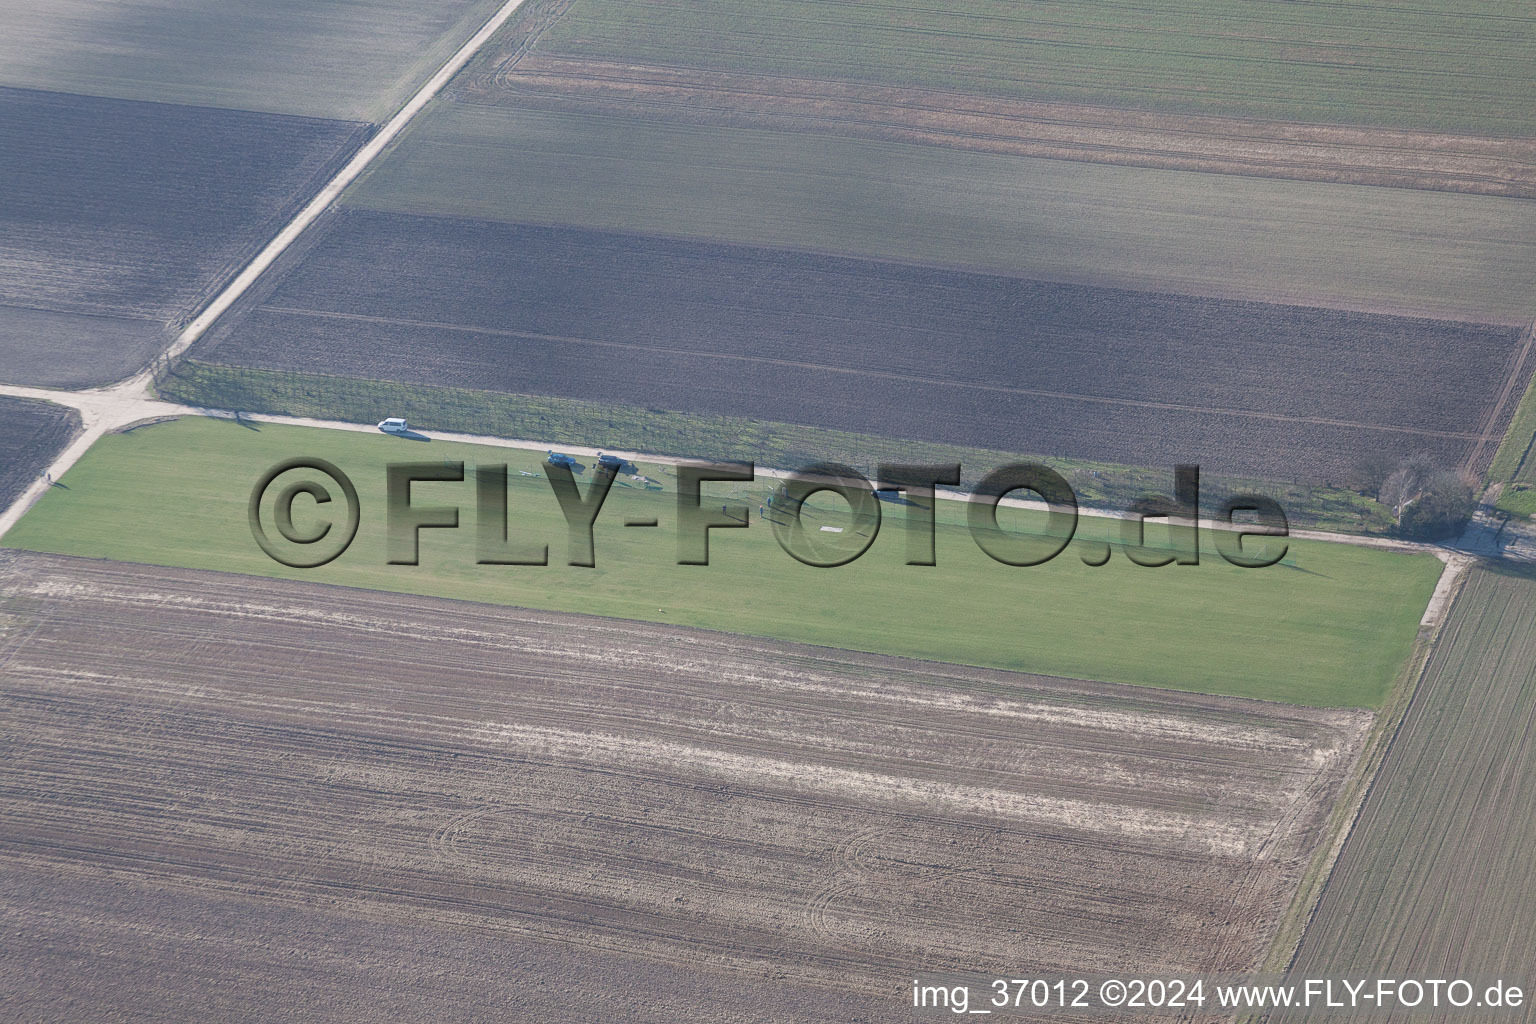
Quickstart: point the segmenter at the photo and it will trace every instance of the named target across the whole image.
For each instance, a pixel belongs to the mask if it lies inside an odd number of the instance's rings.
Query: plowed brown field
[[[0,975],[10,1010],[27,1019],[136,1016],[158,1019],[829,1020],[892,1020],[912,973],[923,970],[1235,970],[1255,965],[1363,738],[1370,716],[959,668],[622,622],[273,581],[6,552],[0,562],[0,923],[7,937]]]

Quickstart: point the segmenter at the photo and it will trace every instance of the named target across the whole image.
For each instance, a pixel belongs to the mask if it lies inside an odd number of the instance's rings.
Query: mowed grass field
[[[1536,40],[1536,16],[1527,2],[1499,0],[1469,6],[1449,0],[1370,0],[1354,3],[1241,2],[1237,0],[1192,0],[1146,5],[1107,0],[1051,0],[1021,4],[997,0],[893,4],[868,0],[718,0],[705,4],[668,0],[577,0],[540,42],[559,53],[817,79],[860,79],[891,84],[953,87],[1013,96],[1294,121],[1372,125],[1525,136],[1536,130],[1536,79],[1528,56]]]
[[[1536,921],[1529,900],[1536,887],[1536,860],[1529,855],[1536,838],[1536,749],[1530,734],[1536,715],[1536,577],[1474,568],[1456,600],[1428,668],[1297,953],[1292,975],[1302,979],[1346,968],[1360,977],[1505,979],[1530,991],[1532,962],[1536,959]],[[1533,1020],[1530,1000],[1525,1007],[1498,1019]]]
[[[1525,325],[1536,315],[1536,205],[1518,199],[1058,161],[885,141],[441,102],[346,197],[351,205],[387,211],[614,230],[798,249],[1142,290]]]
[[[519,473],[541,473],[539,454],[357,433],[190,418],[103,438],[4,540],[8,546],[118,560],[240,572],[693,626],[867,651],[1056,675],[1328,706],[1377,706],[1398,675],[1442,566],[1438,559],[1345,545],[1292,543],[1290,564],[1259,570],[1233,568],[1208,552],[1199,566],[1151,569],[1133,565],[1119,552],[1103,568],[1086,567],[1076,546],[1045,566],[1021,568],[997,564],[981,553],[959,522],[964,509],[943,504],[936,567],[907,567],[899,514],[888,511],[886,528],[863,559],[836,569],[808,568],[781,551],[767,526],[713,532],[710,566],[676,565],[676,498],[662,469],[643,467],[667,487],[653,492],[616,486],[596,529],[596,569],[568,567],[565,524],[546,479]],[[550,545],[551,566],[476,566],[473,481],[417,485],[416,503],[461,505],[461,529],[423,532],[420,566],[386,565],[383,490],[388,461],[509,462],[512,535]],[[363,526],[348,553],[322,569],[293,571],[267,558],[253,541],[245,513],[251,488],[268,467],[294,456],[324,457],[350,475],[362,496]],[[771,485],[718,485],[705,502],[744,500],[753,520]],[[1084,518],[1078,537],[1091,542],[1119,524]],[[631,516],[657,517],[659,529],[625,528]],[[1029,528],[1030,513],[1011,513],[1010,527]]]
[[[431,3],[379,0],[316,3],[309,0],[60,0],[0,0],[0,85],[100,96],[362,121],[386,120],[500,5],[500,0],[435,0]]]

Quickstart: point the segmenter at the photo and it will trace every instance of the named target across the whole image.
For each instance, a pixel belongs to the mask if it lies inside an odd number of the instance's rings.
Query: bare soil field
[[[1536,860],[1529,855],[1536,838],[1536,745],[1530,741],[1536,718],[1536,578],[1501,568],[1473,568],[1469,574],[1358,821],[1335,866],[1292,966],[1296,977],[1321,977],[1347,970],[1359,977],[1503,979],[1529,992],[1536,981],[1536,918],[1530,900],[1536,889]],[[1522,1011],[1505,1011],[1499,1020],[1536,1020],[1530,1000]],[[1424,1019],[1399,1013],[1381,1020]]]
[[[33,385],[80,386],[111,381],[136,369],[218,285],[276,233],[278,227],[336,166],[363,142],[370,129],[353,123],[0,88],[0,302],[4,313],[33,321],[24,327],[9,323],[0,339],[0,379]],[[40,366],[39,349],[49,356]]]
[[[85,387],[121,379],[148,364],[174,338],[163,321],[107,314],[97,315],[0,305],[0,381],[16,384],[43,383],[47,386],[68,388]]]
[[[0,558],[0,919],[8,938],[0,975],[10,1008],[31,1021],[125,1015],[154,1019],[391,1019],[879,1021],[894,1019],[913,970],[1242,970],[1256,963],[1361,744],[1371,716],[944,666],[618,621],[496,608],[311,585],[6,552]]]
[[[602,401],[699,413],[730,415],[1049,456],[1143,465],[1196,461],[1211,472],[1324,482],[1344,480],[1361,451],[1430,455],[1446,466],[1470,460],[1484,434],[1494,438],[1477,457],[1491,457],[1514,402],[1496,403],[1506,380],[1529,375],[1518,329],[1133,292],[786,252],[603,233],[350,210],[344,214],[251,314],[211,334],[193,353],[200,359],[234,365]]]
[[[5,509],[44,469],[80,429],[80,418],[74,410],[50,403],[0,396],[0,509]]]
[[[819,132],[1027,156],[1305,180],[1418,188],[1523,197],[1536,197],[1536,140],[1231,118],[1009,98],[957,91],[579,58],[522,49],[478,73],[461,75],[453,94],[464,102],[514,105],[538,109],[672,119],[691,123]]]

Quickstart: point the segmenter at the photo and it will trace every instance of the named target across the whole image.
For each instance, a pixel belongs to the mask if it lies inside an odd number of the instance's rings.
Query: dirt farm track
[[[0,551],[0,987],[16,1020],[162,1018],[215,1020],[874,1021],[901,1019],[905,987],[916,970],[1239,970],[1256,962],[1370,722],[1366,715],[967,669],[608,620],[437,601],[242,577]]]

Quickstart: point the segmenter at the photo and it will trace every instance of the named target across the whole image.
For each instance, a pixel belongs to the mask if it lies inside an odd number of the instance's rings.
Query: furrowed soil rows
[[[1358,3],[1234,3],[1229,0],[1185,0],[1152,6],[1109,0],[1052,0],[1024,5],[998,0],[919,4],[864,0],[832,4],[821,0],[721,0],[706,5],[660,0],[581,0],[544,34],[540,49],[574,57],[897,85],[956,88],[1014,97],[1298,122],[1370,125],[1516,136],[1536,136],[1536,81],[1528,56],[1536,38],[1536,18],[1520,0],[1493,0],[1470,8],[1444,0]]]
[[[1536,139],[1504,138],[1193,115],[999,97],[941,89],[923,89],[567,57],[540,52],[510,57],[486,71],[460,77],[454,94],[465,102],[795,131],[809,131],[1039,157],[1236,174],[1530,197],[1536,196]]]
[[[1368,728],[1370,716],[957,668],[630,623],[393,596],[304,584],[9,553],[0,557],[0,731],[11,754],[0,767],[0,915],[9,936],[0,974],[14,1006],[37,1009],[62,984],[99,1014],[185,1015],[188,1006],[218,1019],[354,1019],[365,1000],[373,1018],[446,1019],[488,998],[511,1020],[889,1020],[914,969],[1188,971],[1250,968],[1259,957]]]
[[[1472,569],[1353,833],[1338,860],[1292,966],[1296,977],[1325,977],[1345,967],[1359,977],[1504,979],[1529,991],[1531,964],[1536,961],[1536,920],[1530,912],[1530,894],[1536,891],[1536,860],[1529,855],[1536,838],[1536,746],[1530,741],[1536,720],[1536,578],[1496,568]],[[1536,1020],[1528,1000],[1525,1010],[1503,1012],[1502,1020]],[[1396,1013],[1381,1020],[1422,1019]]]
[[[430,111],[346,198],[349,204],[394,212],[503,220],[780,247],[1151,291],[1526,325],[1536,313],[1536,205],[1514,198],[1089,163],[829,134],[446,102]]]
[[[270,236],[312,189],[366,138],[369,128],[355,123],[2,89],[0,91],[0,304],[0,379],[34,385],[77,387],[114,380],[135,370],[208,295]]]
[[[80,427],[79,416],[73,410],[50,403],[0,396],[0,509],[4,508],[33,481],[65,446]]]
[[[1464,462],[1484,432],[1501,437],[1510,411],[1491,404],[1521,355],[1519,329],[1264,304],[1206,300],[663,239],[349,210],[258,308],[194,349],[195,358],[224,364],[573,398],[807,424],[815,427],[1137,465],[1195,462],[1212,472],[1325,482],[1343,480],[1362,451],[1429,455],[1445,466]]]

